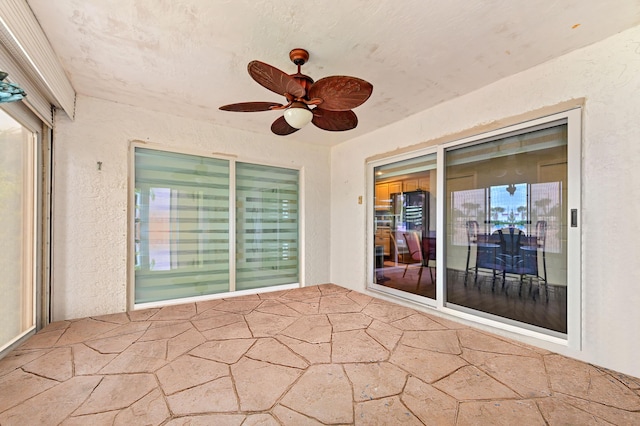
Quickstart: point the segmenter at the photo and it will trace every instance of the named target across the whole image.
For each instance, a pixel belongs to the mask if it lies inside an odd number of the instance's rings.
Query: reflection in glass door
[[[374,284],[432,299],[436,297],[436,153],[378,166],[374,168],[375,192],[375,202],[373,223],[375,240],[373,257],[375,272],[373,279]]]
[[[34,207],[35,135],[4,112],[0,110],[0,224],[0,253],[0,321],[0,352],[7,347],[35,328],[35,283],[34,265],[35,229]]]
[[[554,335],[567,335],[567,184],[568,180],[567,123],[555,123],[534,129],[530,129],[473,145],[447,150],[445,159],[446,232],[446,305],[455,309],[478,313]]]

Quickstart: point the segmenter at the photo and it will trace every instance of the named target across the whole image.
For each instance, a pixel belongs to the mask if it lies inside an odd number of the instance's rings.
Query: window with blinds
[[[298,282],[298,171],[294,170],[246,163],[236,163],[236,289],[241,290]]]
[[[141,148],[135,148],[135,303],[141,303],[217,293],[229,291],[229,204],[230,161]]]
[[[295,283],[299,283],[298,236],[298,196],[299,174],[297,170],[135,147],[134,241],[135,303],[139,304]]]

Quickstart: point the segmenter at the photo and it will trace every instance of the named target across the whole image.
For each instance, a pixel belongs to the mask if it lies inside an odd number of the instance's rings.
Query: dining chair
[[[419,265],[418,277],[418,281],[416,286],[416,290],[419,287],[424,266],[428,267],[428,263],[425,262],[425,258],[423,254],[420,234],[416,232],[408,232],[403,234],[411,259],[415,261],[415,263],[407,264],[403,273],[403,277],[405,277],[409,266],[415,265]]]

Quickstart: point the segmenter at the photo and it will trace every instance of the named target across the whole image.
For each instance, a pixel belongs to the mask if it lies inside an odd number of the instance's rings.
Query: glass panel
[[[295,170],[244,163],[236,163],[236,290],[243,290],[299,282],[298,257],[298,178],[299,172]]]
[[[0,296],[0,350],[6,347],[26,332],[35,327],[34,308],[34,278],[33,269],[34,233],[34,147],[35,141],[34,134],[28,131],[4,112],[0,110],[0,221],[1,225],[0,230]]]
[[[188,297],[229,291],[229,161],[141,148],[135,148],[135,302],[140,303]]]
[[[449,150],[446,154],[446,212],[447,224],[446,254],[447,275],[446,288],[447,306],[463,307],[538,328],[566,334],[567,324],[567,124],[532,130],[471,146]]]
[[[436,246],[436,153],[380,166],[374,168],[375,190],[374,228],[375,242],[373,255],[375,268],[374,283],[434,299],[436,298],[435,274]]]

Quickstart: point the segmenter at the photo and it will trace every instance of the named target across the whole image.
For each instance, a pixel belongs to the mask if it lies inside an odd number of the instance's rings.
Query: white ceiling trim
[[[3,0],[3,4],[0,10],[0,41],[15,61],[37,86],[38,90],[47,100],[50,104],[63,109],[70,118],[74,119],[76,94],[46,36],[25,0]],[[43,107],[39,102],[34,102],[32,105],[40,115],[51,116],[50,112],[42,111]],[[13,81],[27,89],[28,84],[15,79]],[[30,96],[37,97],[31,89],[31,93],[27,92],[27,100]]]

